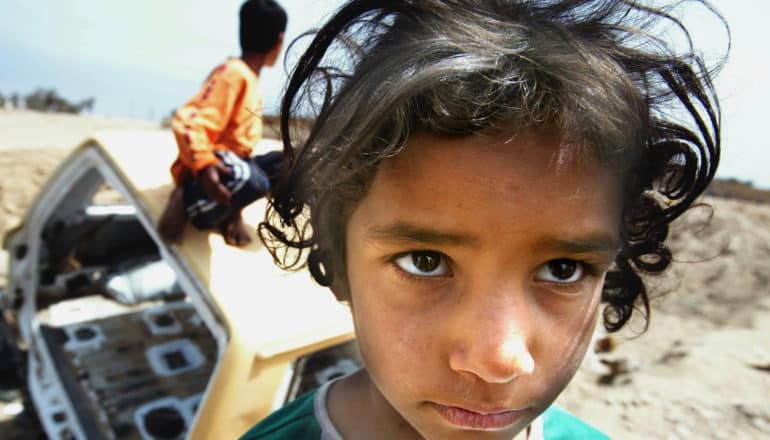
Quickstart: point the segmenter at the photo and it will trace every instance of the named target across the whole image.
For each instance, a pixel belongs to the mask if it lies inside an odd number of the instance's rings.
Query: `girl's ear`
[[[332,263],[332,259],[329,251],[316,245],[315,245],[307,257],[307,267],[314,280],[319,284],[330,289],[339,301],[350,301],[350,294],[346,274],[339,275]],[[346,270],[343,266],[342,270]]]
[[[333,280],[333,270],[330,265],[329,253],[321,249],[316,245],[310,252],[307,258],[307,267],[315,281],[319,284],[325,287],[330,287]]]
[[[347,282],[343,278],[345,277],[336,276],[329,287],[339,302],[350,302],[350,295],[349,288]]]

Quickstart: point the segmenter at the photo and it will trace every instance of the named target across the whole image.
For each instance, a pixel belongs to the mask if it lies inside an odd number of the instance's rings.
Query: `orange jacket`
[[[244,158],[249,157],[253,147],[262,136],[262,98],[259,88],[259,77],[239,58],[231,58],[212,71],[196,95],[176,112],[172,120],[172,127],[179,149],[179,154],[171,168],[172,176],[178,185],[185,181],[190,175],[195,176],[202,169],[219,161],[214,152],[218,150],[229,150]]]

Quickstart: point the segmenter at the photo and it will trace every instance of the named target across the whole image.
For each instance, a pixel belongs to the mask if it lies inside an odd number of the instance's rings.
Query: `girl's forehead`
[[[523,135],[513,141],[503,138],[497,140],[479,137],[449,138],[420,134],[411,137],[402,153],[384,161],[364,197],[354,209],[347,226],[348,242],[357,238],[372,243],[409,242],[419,249],[437,243],[461,245],[484,250],[484,255],[510,259],[531,258],[546,261],[564,248],[600,249],[603,255],[613,253],[618,242],[621,207],[619,183],[612,172],[594,162],[575,160],[559,161],[559,144],[552,139]]]
[[[405,215],[431,217],[442,211],[447,217],[456,215],[452,210],[457,207],[493,213],[501,217],[526,219],[532,217],[535,211],[548,211],[555,216],[566,215],[588,219],[592,217],[586,209],[599,210],[598,217],[611,219],[606,223],[615,229],[619,222],[621,199],[620,180],[613,171],[594,160],[584,159],[585,154],[560,144],[558,137],[524,134],[515,137],[495,136],[442,137],[423,133],[412,135],[401,153],[382,162],[369,190],[369,196],[375,196],[381,205],[380,209],[387,215],[387,206],[402,205],[407,209],[398,212]],[[551,209],[555,204],[565,208],[560,212]],[[495,200],[494,204],[488,204],[487,200]]]

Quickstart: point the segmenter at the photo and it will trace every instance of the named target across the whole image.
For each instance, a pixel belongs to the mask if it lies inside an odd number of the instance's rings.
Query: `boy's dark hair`
[[[695,201],[714,176],[720,155],[720,113],[709,70],[693,48],[689,33],[668,7],[656,8],[653,3],[625,0],[351,0],[316,35],[290,79],[281,109],[281,128],[285,149],[285,174],[275,189],[259,233],[280,266],[297,269],[306,263],[319,284],[346,283],[345,226],[354,206],[365,194],[379,162],[398,153],[413,132],[463,136],[480,132],[509,134],[532,129],[558,129],[567,148],[574,148],[621,173],[624,184],[624,210],[619,226],[622,247],[606,277],[603,293],[605,327],[612,332],[621,328],[640,304],[648,316],[649,300],[641,274],[660,274],[673,258],[665,243],[669,225]],[[290,122],[312,109],[316,119],[303,145],[295,149]],[[677,53],[670,43],[677,32],[688,45]],[[713,11],[708,2],[691,1]],[[347,60],[339,54],[349,47]]]
[[[286,31],[287,17],[285,10],[273,0],[248,0],[241,5],[239,16],[240,20],[240,45],[243,53],[264,53],[270,51],[279,39],[280,33]]]

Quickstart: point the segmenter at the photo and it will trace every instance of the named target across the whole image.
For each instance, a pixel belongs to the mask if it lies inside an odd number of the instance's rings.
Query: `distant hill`
[[[770,203],[770,190],[765,190],[753,187],[750,183],[740,181],[733,179],[715,179],[706,190],[706,194],[718,197],[763,203]]]

